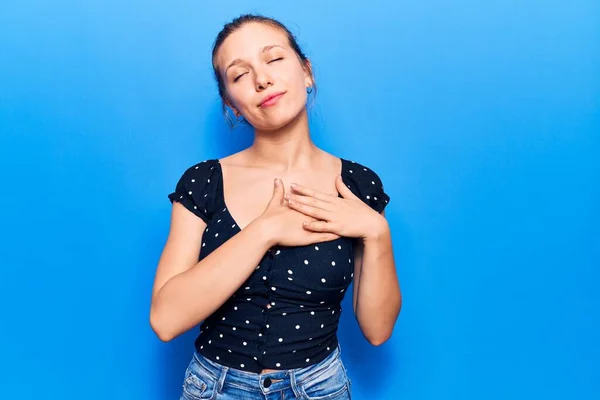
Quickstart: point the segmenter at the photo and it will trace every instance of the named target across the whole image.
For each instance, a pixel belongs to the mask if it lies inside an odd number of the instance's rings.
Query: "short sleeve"
[[[390,201],[390,196],[386,193],[381,179],[377,173],[371,169],[359,163],[351,161],[346,161],[342,172],[342,176],[344,181],[353,193],[369,206],[379,213],[383,211]]]
[[[207,223],[209,222],[212,216],[217,190],[217,170],[215,167],[215,160],[206,160],[186,169],[179,179],[173,192],[167,195],[171,202],[179,202],[187,209]]]

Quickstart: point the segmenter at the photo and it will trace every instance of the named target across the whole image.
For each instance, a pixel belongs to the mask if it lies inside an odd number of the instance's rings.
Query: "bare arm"
[[[229,299],[254,271],[268,249],[277,244],[285,246],[298,246],[335,239],[340,236],[330,233],[316,233],[305,230],[301,224],[306,220],[306,216],[293,210],[284,204],[284,186],[278,178],[275,182],[273,197],[264,213],[198,263],[203,234],[207,224],[179,203],[173,203],[170,234],[158,264],[153,290],[150,317],[151,326],[161,340],[168,341],[195,326],[210,315]]]
[[[271,245],[260,220],[256,220],[225,242],[200,262],[198,262],[203,234],[207,224],[187,210],[180,203],[173,203],[170,232],[158,264],[152,295],[150,322],[153,329],[161,340],[168,341],[174,338],[195,326],[215,311],[247,280]]]
[[[362,262],[364,250],[364,243],[361,239],[357,239],[354,248],[354,268],[353,299],[353,310],[356,316],[357,307],[358,292],[362,267]]]
[[[317,232],[332,232],[341,236],[359,238],[355,248],[355,260],[353,298],[353,307],[362,333],[371,344],[376,345],[382,344],[390,337],[401,307],[402,301],[399,285],[396,273],[389,226],[383,211],[379,214],[357,197],[343,181],[339,174],[336,178],[336,187],[343,198],[326,194],[301,185],[293,185],[292,189],[296,194],[288,195],[290,207],[318,220],[306,225],[307,229]],[[380,179],[373,177],[372,184]]]
[[[389,227],[382,211],[381,223],[373,231],[372,235],[365,238],[356,246],[355,269],[353,299],[354,311],[361,330],[369,342],[374,345],[380,345],[390,337],[395,323],[401,310],[402,298],[394,261],[391,238]]]

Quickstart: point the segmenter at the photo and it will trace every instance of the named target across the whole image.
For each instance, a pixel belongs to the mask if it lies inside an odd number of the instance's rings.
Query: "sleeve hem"
[[[390,198],[386,193],[383,193],[379,195],[378,201],[375,205],[374,208],[378,213],[381,213],[386,207],[389,204]]]
[[[183,194],[178,192],[174,192],[170,194],[169,193],[168,197],[171,203],[178,202],[184,206],[188,210],[208,224],[209,220],[208,216],[186,196]]]

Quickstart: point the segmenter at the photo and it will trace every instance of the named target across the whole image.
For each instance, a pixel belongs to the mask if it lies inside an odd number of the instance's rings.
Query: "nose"
[[[273,85],[273,80],[268,71],[263,68],[261,70],[257,72],[255,80],[255,85],[256,91],[262,91]]]

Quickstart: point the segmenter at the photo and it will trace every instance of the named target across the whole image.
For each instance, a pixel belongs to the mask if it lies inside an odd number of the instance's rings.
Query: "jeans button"
[[[267,388],[271,386],[272,382],[270,378],[268,377],[264,379],[263,384],[265,388]]]

